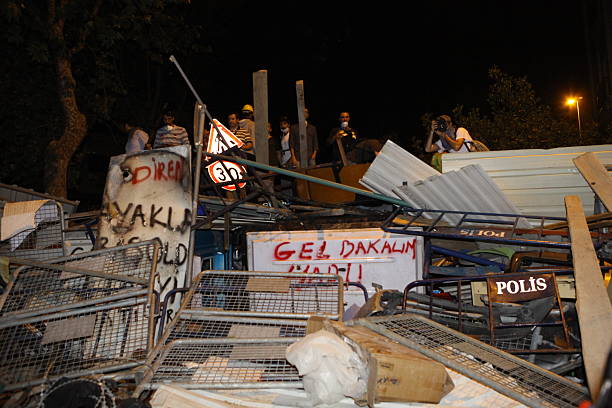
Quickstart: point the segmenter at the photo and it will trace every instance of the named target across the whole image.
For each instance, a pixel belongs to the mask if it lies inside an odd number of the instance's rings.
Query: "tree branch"
[[[75,46],[70,49],[70,55],[73,55],[81,51],[85,46],[87,39],[92,31],[91,26],[89,23],[94,21],[98,16],[100,12],[101,7],[103,3],[103,0],[96,0],[93,8],[87,20],[83,25],[83,27],[79,34],[79,37]]]

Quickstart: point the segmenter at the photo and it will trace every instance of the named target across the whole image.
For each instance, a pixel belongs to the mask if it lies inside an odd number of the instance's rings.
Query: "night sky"
[[[487,72],[494,64],[513,76],[526,76],[543,102],[559,110],[565,110],[563,100],[570,92],[586,96],[588,85],[581,2],[573,1],[486,1],[377,2],[360,4],[343,2],[256,2],[252,1],[194,2],[192,18],[205,27],[211,53],[208,57],[183,57],[182,64],[213,116],[224,120],[228,111],[239,110],[244,103],[252,103],[252,72],[261,69],[268,70],[270,120],[275,126],[279,116],[285,114],[296,120],[295,80],[304,79],[306,103],[311,112],[311,122],[318,126],[321,140],[336,123],[339,111],[351,111],[351,125],[363,135],[380,136],[391,129],[399,133],[399,144],[410,138],[422,138],[424,134],[419,118],[424,112],[443,113],[462,103],[467,111],[476,106],[486,113],[486,96],[489,83]],[[178,73],[170,74],[176,77],[166,85],[187,90]],[[182,104],[193,100],[189,94]],[[168,62],[168,71],[176,70]]]

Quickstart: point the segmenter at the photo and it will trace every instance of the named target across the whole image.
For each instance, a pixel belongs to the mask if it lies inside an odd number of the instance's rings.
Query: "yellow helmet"
[[[252,106],[248,104],[247,104],[243,106],[242,111],[245,111],[254,112],[254,110]]]

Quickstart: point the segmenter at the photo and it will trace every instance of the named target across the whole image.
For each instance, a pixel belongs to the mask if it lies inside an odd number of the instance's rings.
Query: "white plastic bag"
[[[333,404],[346,397],[359,398],[367,392],[367,364],[361,360],[357,354],[339,337],[327,331],[321,330],[307,336],[303,339],[293,344],[287,348],[286,357],[289,362],[296,366],[303,379],[304,389],[309,395],[315,405],[324,404]]]

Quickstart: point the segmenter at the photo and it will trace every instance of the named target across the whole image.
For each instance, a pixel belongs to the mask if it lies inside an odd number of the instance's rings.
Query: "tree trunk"
[[[45,186],[49,194],[67,198],[67,172],[71,158],[85,137],[87,130],[87,119],[79,109],[76,96],[76,82],[73,76],[71,61],[71,54],[67,49],[64,34],[64,25],[63,12],[56,14],[60,17],[55,20],[55,4],[51,0],[50,5],[51,20],[50,27],[50,39],[55,46],[52,54],[55,67],[59,98],[64,114],[64,125],[61,137],[49,142],[45,167]]]

